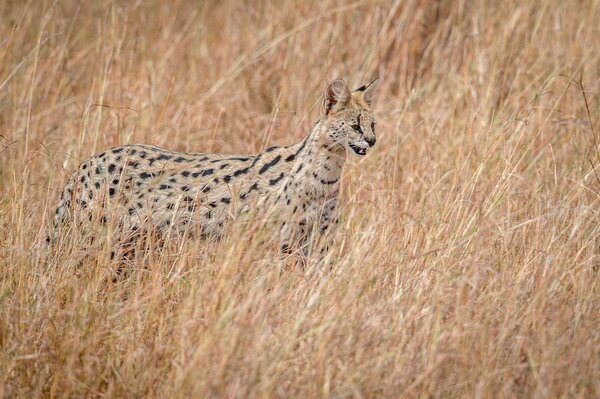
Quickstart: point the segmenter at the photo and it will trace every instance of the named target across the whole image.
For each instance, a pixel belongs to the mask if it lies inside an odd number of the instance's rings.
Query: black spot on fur
[[[219,169],[221,169],[221,170],[227,167],[228,166],[230,165],[227,163],[223,163],[225,164],[220,165]]]
[[[296,157],[305,147],[307,143],[308,139],[308,136],[304,141],[303,143],[296,153],[289,155],[285,160],[286,162],[290,162],[294,161]]]
[[[119,179],[114,179],[112,182],[113,185],[118,185],[119,183]]]
[[[218,205],[214,202],[210,202],[208,205],[212,208],[218,207],[216,206]]]
[[[190,172],[188,171],[185,171],[181,172],[181,175],[185,177],[189,176],[190,174]]]
[[[115,194],[115,190],[114,188],[110,188],[109,190],[109,194],[110,196],[114,196]]]
[[[172,203],[167,204],[166,208],[170,210],[174,209],[175,205]]]
[[[116,165],[114,164],[110,164],[108,167],[108,171],[109,173],[113,173],[115,171]]]
[[[95,188],[98,189],[100,188],[100,182],[96,182],[95,184]]]
[[[281,159],[281,155],[278,155],[269,162],[265,163],[261,168],[259,171],[259,174],[263,174],[264,173],[269,169],[278,163]]]
[[[241,199],[245,199],[249,193],[250,194],[252,191],[257,190],[258,190],[258,184],[256,181],[248,190],[246,193],[242,193],[240,196]]]
[[[170,182],[175,183],[176,183],[177,179],[176,181],[176,178],[173,177],[169,179]]]
[[[206,176],[211,175],[214,173],[214,169],[207,169],[202,172],[202,176]]]
[[[87,169],[88,165],[87,164],[83,164],[82,167],[83,170]]]
[[[172,187],[172,186],[164,184],[161,184],[159,187],[159,189],[163,190],[167,189],[171,189]]]
[[[189,190],[188,186],[183,186],[182,185],[181,190],[185,192],[189,191]]]
[[[116,148],[112,150],[113,155],[114,154],[117,154],[123,151],[123,149],[121,146],[120,148]]]
[[[169,160],[173,157],[172,156],[164,154],[159,155],[156,159],[157,161],[164,160]]]
[[[202,192],[205,193],[206,193],[210,192],[211,188],[210,186],[205,186],[202,188]]]
[[[145,179],[149,178],[153,176],[151,173],[143,172],[141,173],[140,173],[139,177],[143,179]]]
[[[223,160],[236,161],[246,161],[250,159],[249,157],[229,157],[231,158],[227,158],[221,159]],[[221,160],[217,160],[217,161],[221,161]]]
[[[176,157],[178,158],[174,159],[174,162],[180,163],[186,161],[187,161],[187,159],[183,157]]]
[[[336,178],[332,180],[328,180],[322,179],[320,180],[321,184],[328,185],[335,184],[338,180],[338,178]]]
[[[231,202],[231,198],[229,197],[223,197],[225,198],[221,198],[221,202],[226,203],[224,204],[229,204]]]
[[[82,183],[85,182],[86,178],[85,174],[84,176],[83,174],[80,179],[81,184]]]
[[[268,148],[264,151],[268,153],[274,151],[276,149],[281,148],[277,146],[273,146]]]
[[[262,154],[258,154],[254,159],[250,166],[250,167],[254,167],[261,158],[262,156]]]
[[[101,166],[97,166],[95,170],[95,174],[98,175],[100,175],[102,172],[101,168],[99,167]]]
[[[128,210],[128,214],[130,215],[132,215],[136,212],[135,208],[131,207],[133,208],[129,208]]]
[[[231,176],[230,175],[226,175],[223,179],[224,179],[225,183],[229,183],[231,179]]]
[[[282,171],[279,176],[277,178],[269,180],[270,187],[276,184],[281,180],[283,179],[284,175],[284,174]]]
[[[145,151],[141,151],[139,155],[139,156],[141,159],[145,159],[147,154],[146,153]]]
[[[185,196],[183,199],[184,202],[193,202],[194,200],[194,198],[189,196]]]
[[[234,172],[233,175],[235,177],[237,177],[244,174],[248,173],[248,172],[250,169],[250,167],[246,167],[248,168],[241,169]]]

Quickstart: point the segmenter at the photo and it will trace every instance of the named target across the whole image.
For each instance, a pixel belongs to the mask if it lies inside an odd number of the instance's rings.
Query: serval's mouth
[[[351,143],[348,143],[349,146],[353,153],[358,156],[361,157],[367,154],[367,147],[364,147],[360,145],[356,145]]]

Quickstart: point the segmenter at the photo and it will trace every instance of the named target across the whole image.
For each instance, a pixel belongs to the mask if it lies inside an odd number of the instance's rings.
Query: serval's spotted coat
[[[324,93],[319,119],[304,140],[293,145],[269,148],[257,155],[231,155],[173,152],[149,145],[127,145],[115,148],[89,158],[80,165],[77,173],[68,180],[57,209],[54,222],[56,235],[65,221],[87,222],[95,217],[102,221],[113,220],[122,232],[132,232],[150,225],[158,231],[177,231],[197,229],[204,236],[219,238],[229,217],[250,211],[269,220],[277,230],[272,233],[286,247],[304,242],[313,227],[324,233],[334,217],[343,165],[348,152],[361,156],[366,154],[367,149],[375,144],[374,117],[370,108],[374,84],[365,85],[351,93],[344,81],[338,79],[332,82]]]

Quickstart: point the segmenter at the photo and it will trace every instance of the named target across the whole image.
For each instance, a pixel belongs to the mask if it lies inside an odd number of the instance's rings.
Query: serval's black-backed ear
[[[376,78],[368,84],[362,86],[355,90],[353,91],[356,92],[360,92],[362,96],[362,98],[369,107],[372,105],[373,95],[375,89],[377,85],[379,78]]]
[[[334,111],[338,111],[349,104],[351,97],[351,93],[344,80],[340,79],[335,79],[327,88],[324,94],[322,109],[323,114],[326,115]]]

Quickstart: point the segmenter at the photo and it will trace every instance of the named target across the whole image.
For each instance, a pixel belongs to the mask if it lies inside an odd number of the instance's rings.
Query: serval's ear
[[[322,111],[325,116],[332,112],[337,111],[343,108],[349,104],[351,97],[351,93],[345,82],[341,79],[335,79],[327,88],[324,94],[322,106]]]
[[[363,100],[370,108],[372,105],[372,103],[374,91],[377,86],[377,85],[379,78],[375,78],[373,81],[368,84],[362,86],[355,90],[353,91],[356,92],[360,92]]]

